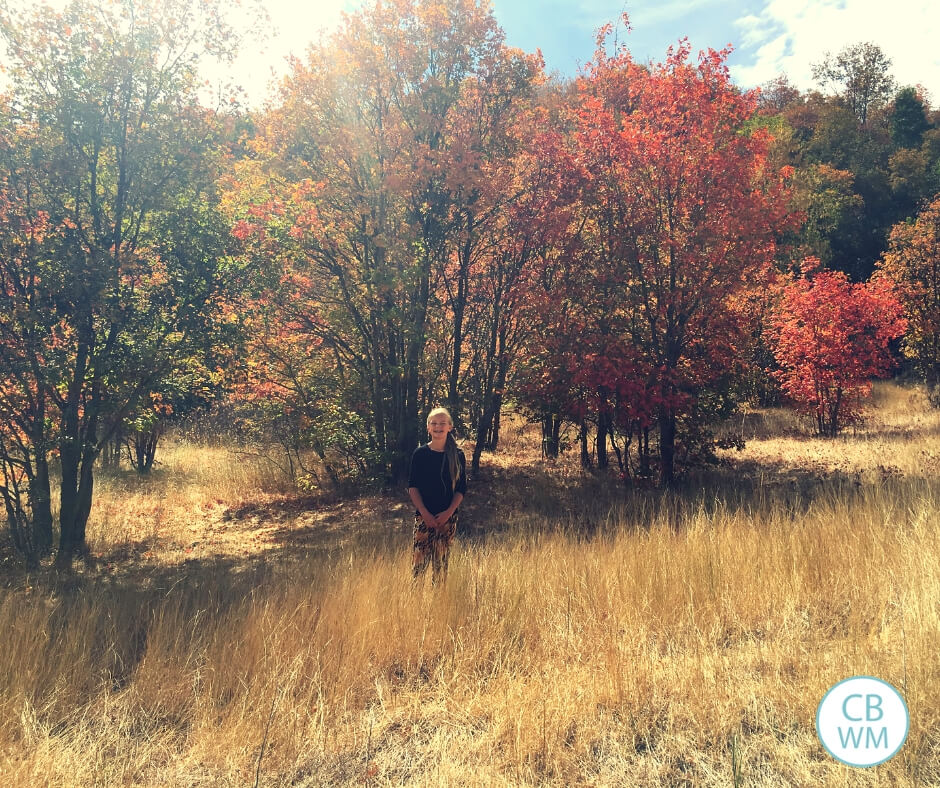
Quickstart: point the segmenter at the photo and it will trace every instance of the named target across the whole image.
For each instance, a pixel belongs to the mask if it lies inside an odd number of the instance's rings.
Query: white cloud
[[[892,61],[891,72],[900,85],[921,84],[928,88],[935,100],[940,99],[940,50],[935,43],[940,17],[940,9],[935,0],[894,0],[889,4],[876,0],[769,0],[757,17],[752,13],[735,21],[743,47],[756,49],[751,63],[730,67],[735,80],[743,86],[759,85],[782,73],[794,84],[804,89],[812,87],[811,65],[820,62],[827,52],[836,53],[846,46],[865,41],[875,42]]]
[[[734,25],[739,31],[738,45],[745,47],[759,47],[766,39],[771,31],[767,21],[768,20],[749,14],[734,21]]]

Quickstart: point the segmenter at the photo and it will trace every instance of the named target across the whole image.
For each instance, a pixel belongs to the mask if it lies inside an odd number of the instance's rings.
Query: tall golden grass
[[[0,595],[0,769],[3,785],[290,786],[339,785],[926,785],[940,783],[940,487],[935,465],[940,419],[915,391],[883,384],[869,425],[833,442],[814,439],[782,411],[752,414],[753,437],[744,452],[729,455],[729,467],[697,478],[680,492],[623,490],[610,480],[579,474],[568,465],[542,469],[531,436],[522,432],[484,468],[491,482],[474,484],[465,512],[471,533],[456,546],[447,583],[438,587],[408,579],[408,508],[380,496],[306,512],[279,505],[277,480],[252,477],[244,462],[185,445],[164,456],[165,472],[148,482],[117,475],[104,486],[92,540],[103,564],[57,582],[26,577]],[[866,771],[841,765],[824,752],[814,732],[816,706],[829,687],[855,673],[879,676],[901,689],[911,713],[910,737],[895,759]],[[106,567],[107,556],[130,543],[124,533],[152,510],[164,512],[143,533],[135,571]],[[210,549],[193,526],[232,532]],[[203,469],[174,475],[173,462]]]

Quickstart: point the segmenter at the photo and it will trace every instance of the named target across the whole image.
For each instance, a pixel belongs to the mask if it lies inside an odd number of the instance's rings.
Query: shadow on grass
[[[154,466],[148,472],[139,472],[125,465],[118,467],[107,466],[95,468],[95,479],[97,483],[106,483],[134,491],[141,489],[149,491],[156,487],[160,487],[168,489],[182,487],[196,482],[199,476],[194,469],[166,466],[155,462]]]
[[[822,463],[796,467],[774,462],[728,461],[719,465],[692,469],[667,489],[620,480],[615,469],[581,471],[562,465],[532,465],[510,469],[488,468],[482,483],[476,484],[468,497],[460,533],[470,540],[484,539],[519,528],[554,530],[559,528],[575,537],[588,539],[623,527],[648,528],[654,522],[667,523],[678,531],[692,515],[700,512],[711,515],[718,511],[751,515],[782,509],[795,517],[806,511],[820,495],[855,496],[865,484],[858,475],[830,470]]]
[[[402,577],[406,577],[413,511],[400,494],[390,493],[331,503],[308,496],[240,506],[229,512],[238,529],[265,529],[269,539],[251,555],[204,555],[169,564],[138,560],[143,544],[125,544],[89,563],[77,562],[72,573],[57,573],[48,567],[37,573],[2,571],[7,591],[0,591],[0,601],[9,620],[41,621],[35,633],[48,657],[42,662],[59,666],[56,653],[69,651],[77,623],[92,654],[85,664],[95,666],[92,673],[71,675],[68,666],[60,666],[80,702],[93,699],[103,686],[119,691],[130,683],[156,632],[166,639],[165,621],[178,622],[182,653],[200,653],[211,644],[202,621],[241,620],[257,597],[317,582],[342,561],[378,557],[402,561]],[[642,489],[623,484],[613,473],[572,471],[571,466],[536,463],[502,466],[492,462],[472,485],[462,512],[459,540],[470,546],[512,539],[520,533],[565,532],[575,541],[591,541],[629,528],[644,529],[654,522],[666,523],[680,530],[692,514],[719,512],[759,517],[762,511],[783,511],[797,517],[820,498],[849,500],[880,485],[921,483],[926,477],[865,481],[861,477],[810,467],[738,461],[688,474],[672,490]],[[75,716],[66,706],[48,710],[48,720],[68,728]],[[940,481],[929,480],[940,497]]]
[[[693,515],[721,512],[755,517],[772,512],[798,517],[821,497],[849,500],[874,486],[899,481],[890,475],[880,478],[832,470],[822,463],[810,463],[797,467],[781,462],[733,459],[712,467],[693,469],[667,490],[620,481],[614,469],[583,471],[575,466],[576,458],[564,457],[553,463],[535,460],[513,463],[485,462],[480,475],[473,480],[461,511],[457,538],[472,545],[512,538],[520,533],[563,532],[585,541],[626,528],[646,529],[654,523],[665,523],[679,531]],[[233,543],[245,546],[233,554],[190,554],[191,549],[179,547],[171,564],[150,560],[152,545],[146,541],[120,543],[86,563],[78,562],[73,573],[61,575],[48,568],[28,576],[8,547],[0,544],[0,575],[8,589],[31,584],[62,597],[112,588],[136,589],[142,593],[163,593],[178,583],[217,582],[218,577],[233,590],[245,575],[261,579],[265,573],[314,558],[332,562],[342,559],[403,556],[410,552],[414,513],[404,491],[387,491],[343,499],[333,495],[294,495],[248,501],[227,510],[221,519]]]
[[[42,572],[31,576],[31,585],[11,591],[0,591],[4,622],[21,624],[13,627],[12,636],[23,638],[23,626],[28,624],[32,668],[24,670],[13,653],[4,662],[32,677],[25,684],[37,687],[31,701],[53,736],[90,724],[83,716],[88,703],[99,697],[103,688],[118,693],[132,682],[153,641],[161,643],[156,659],[160,660],[167,643],[173,643],[177,654],[195,657],[219,646],[219,622],[230,622],[237,633],[238,622],[249,616],[257,595],[276,593],[302,572],[286,572],[283,562],[275,563],[262,557],[244,560],[220,557],[190,561],[176,566],[151,565],[108,572],[78,564],[71,573]],[[191,723],[188,714],[154,708],[153,714],[169,716],[158,720],[184,732]],[[0,720],[9,713],[10,706],[0,703]],[[11,672],[0,683],[10,682]]]

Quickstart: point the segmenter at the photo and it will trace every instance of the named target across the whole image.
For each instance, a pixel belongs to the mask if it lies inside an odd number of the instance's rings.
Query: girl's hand
[[[426,510],[421,513],[422,519],[425,525],[430,528],[435,528],[437,525],[437,518],[428,511]]]
[[[449,510],[445,510],[445,511],[438,514],[436,518],[436,525],[440,527],[444,526],[453,514],[453,511]]]

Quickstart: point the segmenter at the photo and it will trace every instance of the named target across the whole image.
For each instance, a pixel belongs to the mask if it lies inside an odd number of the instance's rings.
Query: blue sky
[[[602,25],[619,19],[623,9],[628,13],[632,30],[628,34],[621,25],[617,32],[620,41],[625,42],[637,60],[661,60],[668,46],[675,44],[682,35],[688,37],[695,51],[709,47],[719,49],[734,41],[735,36],[728,19],[740,17],[749,0],[720,3],[713,0],[687,0],[683,2],[643,0],[624,3],[616,0],[550,0],[540,3],[523,2],[519,0],[493,0],[494,14],[506,32],[508,42],[530,52],[540,46],[548,67],[569,75],[576,73],[578,65],[591,58],[594,46],[595,32]]]
[[[792,83],[803,89],[814,87],[809,68],[829,51],[836,53],[845,46],[864,41],[875,41],[893,61],[892,73],[900,85],[924,85],[933,106],[940,106],[940,0],[708,0],[490,0],[495,17],[506,33],[508,43],[530,52],[541,47],[548,70],[572,76],[592,57],[596,30],[605,23],[617,21],[624,10],[630,15],[632,33],[618,32],[638,61],[662,60],[668,46],[687,36],[694,50],[732,45],[735,51],[729,60],[733,80],[743,87],[754,87],[784,72]],[[342,12],[359,8],[368,0],[231,0],[232,14],[237,19],[242,8],[258,3],[267,10],[273,32],[263,44],[247,42],[237,62],[231,67],[206,71],[212,82],[231,79],[244,87],[249,105],[261,106],[271,93],[271,80],[285,73],[288,53],[302,55],[309,41],[340,23]],[[56,7],[67,0],[45,0]],[[27,4],[35,0],[13,0]]]
[[[636,60],[661,60],[670,45],[687,36],[694,52],[709,48],[720,49],[729,44],[735,49],[729,60],[733,78],[742,87],[757,86],[784,72],[800,88],[814,87],[810,65],[821,60],[827,51],[837,52],[845,46],[867,40],[879,44],[893,62],[893,72],[900,85],[922,83],[930,92],[935,104],[940,100],[940,49],[935,38],[940,31],[940,4],[935,0],[775,0],[626,0],[543,0],[492,0],[494,14],[507,34],[507,42],[527,50],[542,48],[548,68],[571,74],[592,54],[595,30],[604,23],[618,19],[623,9],[628,13],[632,30],[624,39]]]
[[[630,16],[632,33],[618,32],[637,60],[662,60],[668,46],[687,36],[694,50],[734,46],[729,63],[734,81],[743,87],[757,86],[784,72],[794,84],[804,89],[814,87],[809,68],[829,51],[836,52],[847,45],[869,40],[879,44],[893,62],[892,72],[900,85],[923,84],[935,107],[940,101],[940,48],[935,40],[940,32],[940,2],[936,0],[786,0],[626,0],[490,0],[496,18],[505,31],[508,43],[528,51],[542,50],[548,70],[572,76],[593,54],[596,28],[618,19],[624,9]],[[271,76],[284,73],[284,57],[289,51],[300,55],[319,30],[337,26],[343,12],[362,6],[363,0],[262,0],[276,32],[260,52],[250,47],[229,74],[244,85],[251,104],[260,104],[267,95]]]

